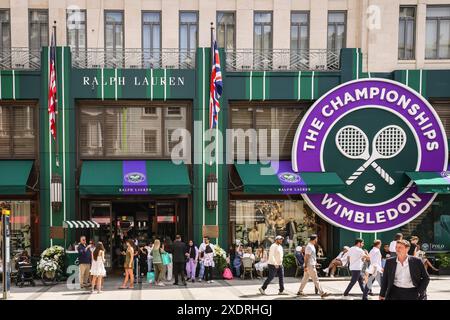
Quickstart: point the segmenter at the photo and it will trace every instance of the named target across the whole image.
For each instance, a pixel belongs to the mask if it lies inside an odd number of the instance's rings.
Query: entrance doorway
[[[108,200],[104,201],[84,199],[81,206],[89,208],[89,215],[81,218],[88,219],[98,222],[101,227],[92,231],[91,238],[96,242],[101,241],[105,247],[106,253],[106,268],[121,268],[123,263],[123,257],[122,253],[125,249],[125,240],[132,239],[140,246],[145,245],[157,238],[163,241],[168,237],[173,240],[176,234],[181,234],[188,237],[187,199],[180,199],[142,200]]]

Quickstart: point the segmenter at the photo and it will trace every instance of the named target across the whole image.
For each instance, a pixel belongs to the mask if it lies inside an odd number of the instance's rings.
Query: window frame
[[[76,128],[76,144],[77,160],[79,165],[83,160],[119,160],[117,159],[130,160],[140,159],[149,160],[165,160],[170,159],[170,155],[166,157],[165,140],[164,133],[166,129],[165,121],[166,117],[165,116],[167,107],[174,106],[182,107],[186,108],[186,125],[185,129],[192,133],[192,101],[186,100],[160,102],[150,101],[150,102],[138,100],[108,101],[90,100],[77,100],[75,103],[77,109],[75,122]],[[111,156],[106,154],[106,146],[104,146],[100,155],[83,155],[81,152],[81,141],[80,137],[81,129],[81,112],[83,107],[114,108],[130,108],[134,107],[138,108],[153,107],[162,109],[161,116],[161,133],[160,137],[161,145],[161,155],[154,156],[150,156],[142,154],[134,156],[124,155]],[[154,116],[149,115],[143,117],[149,118]],[[142,111],[140,115],[144,115]],[[169,119],[174,120],[170,116]],[[143,137],[144,133],[142,132]]]
[[[253,13],[253,31],[252,29],[253,37],[253,50],[265,50],[263,49],[256,49],[256,34],[255,29],[257,25],[262,27],[266,26],[270,26],[271,30],[270,35],[270,39],[269,43],[270,43],[269,47],[269,51],[273,50],[273,11],[269,10],[255,10]],[[256,22],[256,15],[259,14],[270,14],[271,19],[270,23],[268,23]],[[264,42],[262,39],[262,44],[264,44]],[[261,38],[264,39],[264,37]]]
[[[110,50],[114,52],[114,53],[118,52],[116,42],[116,38],[114,35],[113,42],[113,48],[109,49],[107,48],[106,43],[106,28],[108,24],[110,24],[114,26],[114,32],[116,31],[115,26],[120,24],[114,23],[108,23],[106,18],[109,13],[121,13],[123,22],[121,23],[122,27],[122,35],[123,33],[122,39],[123,45],[122,49],[118,50],[123,52],[125,49],[125,17],[124,10],[104,10],[104,39],[104,46],[105,54],[107,50]]]
[[[327,50],[330,51],[335,52],[338,54],[340,53],[335,51],[337,50],[335,49],[329,48],[328,45],[329,34],[328,33],[328,29],[330,25],[333,25],[335,34],[337,34],[337,26],[342,25],[344,25],[344,36],[342,49],[347,47],[347,29],[348,17],[347,10],[328,10],[327,15]],[[335,13],[340,13],[344,14],[344,23],[336,23],[338,22],[330,23],[330,22],[329,18],[330,14],[334,14]],[[336,39],[334,39],[334,46],[336,46]]]
[[[448,20],[450,23],[450,16],[447,17],[449,18],[439,17],[428,17],[426,13],[425,28],[427,28],[427,25],[428,21],[435,21],[437,22],[436,29],[436,56],[432,57],[427,57],[426,52],[426,42],[425,45],[425,60],[449,60],[450,58],[450,48],[449,51],[449,55],[446,57],[440,58],[439,56],[440,38],[439,40],[440,29],[440,25],[442,20]],[[450,5],[427,5],[427,11],[428,9],[429,8],[449,8],[450,10]],[[425,32],[426,34],[426,29]]]
[[[190,54],[193,50],[195,55],[195,51],[199,46],[199,11],[195,10],[180,10],[179,13],[179,25],[178,29],[179,37],[179,46],[180,50],[185,50],[181,48],[181,26],[185,24],[188,28],[187,29],[187,48],[186,49]],[[194,51],[190,46],[190,27],[193,25],[197,26],[196,31],[196,47]],[[196,16],[196,23],[185,23],[181,21],[181,17],[183,13],[194,13]]]
[[[3,44],[3,39],[0,43],[0,49],[1,51],[10,50],[11,48],[11,13],[9,8],[2,8],[1,7],[0,12],[7,12],[9,20],[8,19],[9,29],[9,36],[8,34],[9,41],[9,45],[8,47],[4,47]],[[7,23],[4,22],[0,22],[0,36],[4,35],[3,34],[3,25]]]
[[[9,156],[2,156],[0,153],[0,160],[11,160],[15,159],[28,160],[38,160],[39,150],[40,150],[39,137],[40,130],[39,125],[39,104],[37,101],[29,100],[17,100],[13,101],[9,100],[1,100],[0,105],[2,107],[7,107],[8,109],[12,109],[16,107],[30,107],[33,111],[33,115],[34,139],[34,149],[33,154],[25,155],[16,155],[14,151],[14,136],[11,130],[9,132],[9,138],[10,142],[9,149]],[[10,111],[9,115],[9,119],[10,123],[14,123],[14,113]]]
[[[153,26],[158,25],[159,25],[160,28],[159,47],[160,52],[162,49],[162,12],[157,10],[142,10],[141,13],[141,44],[142,50],[147,50],[147,49],[148,48],[144,48],[144,27],[145,25],[149,25],[151,27],[151,31],[154,31],[153,30]],[[159,16],[159,24],[154,23],[150,22],[144,22],[144,15],[149,13],[157,13]],[[151,32],[151,39],[153,40],[153,33]],[[149,48],[148,50],[155,50],[154,48]],[[152,45],[153,41],[151,41]]]
[[[79,44],[79,34],[80,29],[75,29],[76,31],[76,43],[77,41],[75,48],[74,47],[75,52],[78,52],[82,50],[85,51],[87,50],[87,10],[85,9],[81,9],[79,10],[83,15],[84,13],[84,20],[82,24],[84,25],[84,35],[86,43],[85,42],[85,47],[80,49]],[[72,10],[66,9],[66,42],[68,47],[69,45],[69,29],[67,25],[68,18],[69,14],[69,11],[74,11],[76,10]]]
[[[295,109],[300,109],[302,118],[313,103],[302,102],[296,101],[279,101],[275,100],[273,101],[260,101],[256,102],[252,101],[234,101],[230,102],[228,110],[228,129],[239,129],[232,126],[233,120],[233,109],[237,108],[240,109],[245,109],[252,108],[252,123],[251,128],[254,129],[256,128],[256,109],[267,109],[276,108]],[[287,155],[280,155],[280,160],[291,160],[291,154]],[[236,160],[236,154],[234,154],[232,159]],[[261,160],[260,159],[257,153],[257,161]],[[250,150],[246,150],[246,154],[250,152]],[[246,162],[250,159],[246,158]]]
[[[233,23],[234,28],[233,37],[233,51],[236,50],[236,36],[237,26],[236,15],[236,11],[232,10],[221,10],[216,12],[216,39],[217,37],[217,33],[219,26],[219,14],[233,14],[233,18],[234,24]],[[227,42],[227,28],[228,24],[225,24],[225,45]],[[226,48],[224,47],[224,49],[228,49]]]
[[[310,42],[311,36],[310,38],[311,33],[310,22],[310,11],[304,10],[293,10],[295,11],[291,11],[290,16],[290,50],[296,50],[294,51],[303,50],[309,50],[310,46]],[[300,34],[300,28],[306,25],[308,30],[307,35],[307,41],[308,45],[307,48],[301,48],[293,49],[291,45],[292,41],[292,28],[294,25],[297,29],[299,36]],[[295,14],[306,14],[307,16],[307,23],[293,23],[292,20],[292,16]],[[297,46],[301,42],[299,37],[297,40]]]
[[[35,48],[32,46],[31,39],[31,28],[32,22],[31,20],[32,12],[45,12],[47,15],[47,23],[46,21],[47,27],[47,38],[48,42],[45,46],[49,45],[51,41],[50,36],[49,12],[49,10],[47,9],[34,9],[30,8],[29,10],[28,8],[28,41],[29,49],[34,50],[32,49],[37,50],[43,47],[42,43],[41,34],[41,27],[43,23],[39,22],[39,44],[40,44],[39,48]]]
[[[400,5],[399,8],[399,27],[402,22],[405,25],[403,39],[405,46],[403,49],[403,55],[404,56],[400,57],[400,53],[399,51],[398,54],[398,60],[407,60],[405,61],[411,60],[415,60],[416,58],[416,34],[417,12],[417,6],[413,5]],[[412,44],[413,50],[412,57],[410,58],[405,58],[406,56],[406,44],[407,36],[406,27],[407,23],[411,21],[412,19],[413,25],[413,46]],[[400,17],[400,12],[402,8],[410,8],[414,9],[414,16],[413,18],[405,17]],[[398,36],[398,41],[399,43],[400,41],[400,33]],[[398,52],[399,50],[400,52],[400,46],[398,42]]]

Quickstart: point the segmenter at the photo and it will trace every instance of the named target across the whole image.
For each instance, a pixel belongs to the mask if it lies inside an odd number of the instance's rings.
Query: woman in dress
[[[103,279],[106,275],[106,270],[104,265],[105,261],[105,249],[102,242],[98,242],[92,254],[92,260],[90,273],[92,277],[92,294],[95,290],[96,283],[97,285],[97,292],[100,293],[102,292],[102,285]]]
[[[125,272],[125,278],[123,283],[121,287],[118,288],[122,289],[126,289],[129,280],[130,284],[128,288],[133,289],[134,287],[134,277],[133,273],[134,259],[134,244],[133,240],[130,239],[126,241],[126,243],[127,248],[125,254],[124,252],[125,258],[124,268]]]

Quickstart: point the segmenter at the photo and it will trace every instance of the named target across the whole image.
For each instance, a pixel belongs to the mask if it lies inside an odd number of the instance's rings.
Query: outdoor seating
[[[345,266],[337,266],[336,273],[337,276],[351,276],[350,270],[349,269],[347,265]]]
[[[241,277],[243,279],[245,279],[245,277],[248,273],[249,274],[251,279],[253,279],[253,260],[249,257],[244,257],[246,258],[242,258],[242,262],[243,270]]]

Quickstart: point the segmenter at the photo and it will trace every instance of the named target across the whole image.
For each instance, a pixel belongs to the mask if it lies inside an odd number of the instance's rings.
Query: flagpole
[[[58,124],[57,118],[58,120],[58,94],[56,90],[55,107],[55,135],[54,139],[55,149],[54,147],[55,153],[55,164],[58,168],[59,166],[59,151],[58,136],[57,132]],[[55,53],[54,57],[55,63],[54,71],[55,73],[55,79],[56,87],[58,87],[57,84],[57,61],[56,46],[57,42],[56,33],[56,19],[54,22],[53,28],[54,46]],[[53,42],[50,49],[52,50]]]
[[[214,29],[213,22],[210,22],[211,28],[210,26],[211,34],[211,65],[210,70],[212,73],[212,69],[214,62]],[[216,134],[215,141],[215,145],[216,145],[215,149],[215,153],[216,159],[217,161],[217,134]],[[212,160],[211,158],[209,159],[210,165],[212,168]],[[209,114],[209,121],[211,122],[211,118],[211,114]],[[216,125],[216,133],[217,133],[218,122]],[[210,100],[211,98],[211,92],[210,94]],[[210,77],[210,82],[211,80],[211,75]],[[208,124],[211,126],[211,123]]]
[[[216,164],[215,170],[215,174],[217,179],[219,178],[218,173],[218,164],[219,144],[218,140],[219,134],[219,119],[217,119],[216,127],[215,142],[215,166]],[[211,22],[211,64],[215,63],[214,62],[215,49],[214,46],[214,24],[215,23]],[[217,203],[216,210],[216,216],[215,223],[216,221],[216,226],[218,226],[218,209],[219,205]],[[217,244],[219,239],[216,239],[216,244]],[[217,202],[218,200],[218,194],[217,195]],[[212,66],[211,69],[212,71]],[[218,189],[217,192],[218,193]]]

